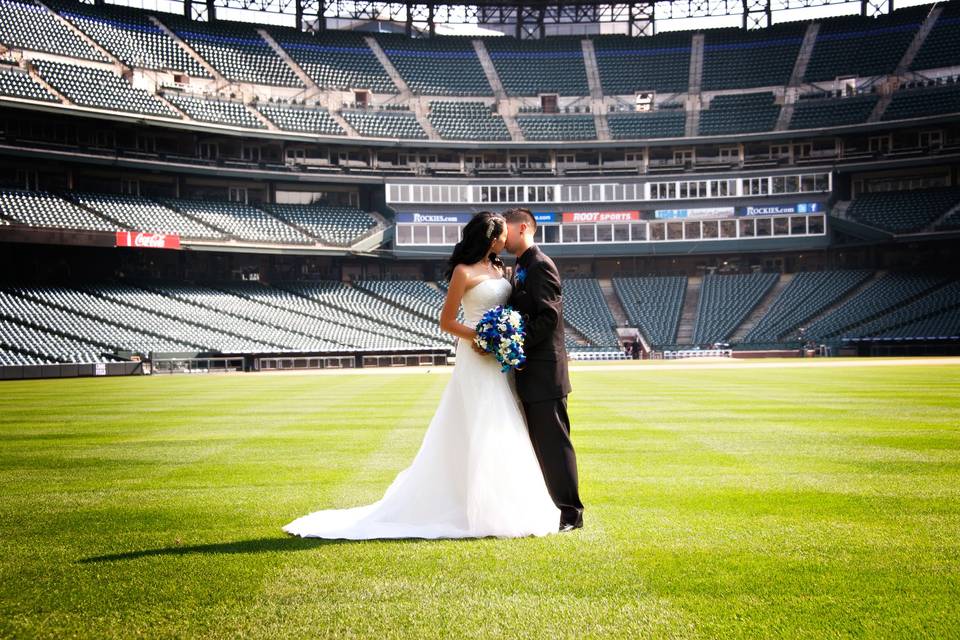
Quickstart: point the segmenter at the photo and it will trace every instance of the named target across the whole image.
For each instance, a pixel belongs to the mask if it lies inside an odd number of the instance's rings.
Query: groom
[[[524,344],[527,364],[515,373],[516,387],[526,416],[529,432],[549,493],[561,513],[559,531],[569,531],[583,526],[583,506],[578,495],[578,479],[575,452],[569,436],[570,425],[567,413],[567,395],[571,390],[568,374],[562,313],[561,283],[558,271],[552,260],[534,244],[537,221],[528,209],[518,208],[504,211],[508,231],[505,248],[517,257],[512,283],[514,288],[508,303],[524,317],[526,332]]]

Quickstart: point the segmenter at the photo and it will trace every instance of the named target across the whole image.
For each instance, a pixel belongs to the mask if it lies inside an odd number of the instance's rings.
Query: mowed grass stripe
[[[318,508],[361,504],[378,499],[394,476],[412,460],[447,379],[445,375],[225,376],[12,382],[0,385],[0,550],[0,636],[76,637],[271,637],[284,636],[357,637],[950,637],[958,627],[960,502],[960,366],[738,369],[575,369],[570,408],[587,512],[584,531],[545,538],[516,540],[331,542],[288,538],[278,529],[292,518]]]

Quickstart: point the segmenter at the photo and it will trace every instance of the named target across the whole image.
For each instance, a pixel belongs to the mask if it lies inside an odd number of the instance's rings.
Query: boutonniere
[[[518,285],[522,285],[525,279],[526,275],[526,270],[522,267],[517,267],[515,274],[515,279]]]

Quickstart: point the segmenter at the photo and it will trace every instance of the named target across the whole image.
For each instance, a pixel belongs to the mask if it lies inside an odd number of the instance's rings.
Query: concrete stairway
[[[700,293],[703,281],[703,277],[690,277],[688,279],[681,314],[676,341],[680,345],[691,345],[699,304]]]
[[[224,76],[187,43],[178,36],[168,27],[153,15],[147,17],[192,58],[200,64],[215,81],[215,88],[218,91],[231,84]]]
[[[472,44],[487,79],[499,104],[498,112],[502,116],[513,141],[523,141],[524,137],[515,117],[514,109],[506,108],[513,103],[509,99],[483,40],[474,39]]]
[[[918,51],[919,51],[943,10],[943,6],[936,6],[931,9],[902,57],[895,70],[895,74],[901,75],[908,71]]]
[[[592,39],[582,39],[581,43],[584,61],[591,99],[591,111],[594,117],[598,140],[611,140],[603,98],[603,91],[597,63],[594,45]]]
[[[691,49],[689,71],[688,94],[686,110],[685,135],[691,137],[696,135],[699,127],[700,111],[700,101],[702,81],[704,36],[702,33],[695,33],[691,39]]]
[[[767,292],[757,305],[736,329],[729,339],[729,342],[734,343],[742,342],[744,338],[756,325],[763,316],[767,314],[771,307],[789,283],[793,281],[795,274],[781,274],[778,281]]]
[[[306,99],[312,99],[321,94],[322,90],[302,68],[297,62],[292,59],[289,55],[273,38],[266,30],[261,28],[256,31],[304,84],[307,88],[303,97]]]
[[[618,327],[626,327],[631,326],[627,315],[613,287],[611,279],[598,279],[598,283],[604,298],[611,312]]]
[[[789,80],[789,86],[795,87],[801,85],[809,62],[820,27],[819,22],[813,22],[808,25]]]

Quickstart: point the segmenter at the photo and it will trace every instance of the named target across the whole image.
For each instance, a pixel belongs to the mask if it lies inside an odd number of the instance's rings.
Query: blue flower
[[[523,348],[524,336],[525,332],[522,318],[518,312],[508,306],[500,305],[487,311],[476,325],[477,334],[473,341],[483,350],[492,354],[501,365],[501,371],[505,372],[523,365],[526,360]]]
[[[523,284],[526,276],[526,270],[522,267],[518,266],[515,273],[515,279],[518,284]]]

